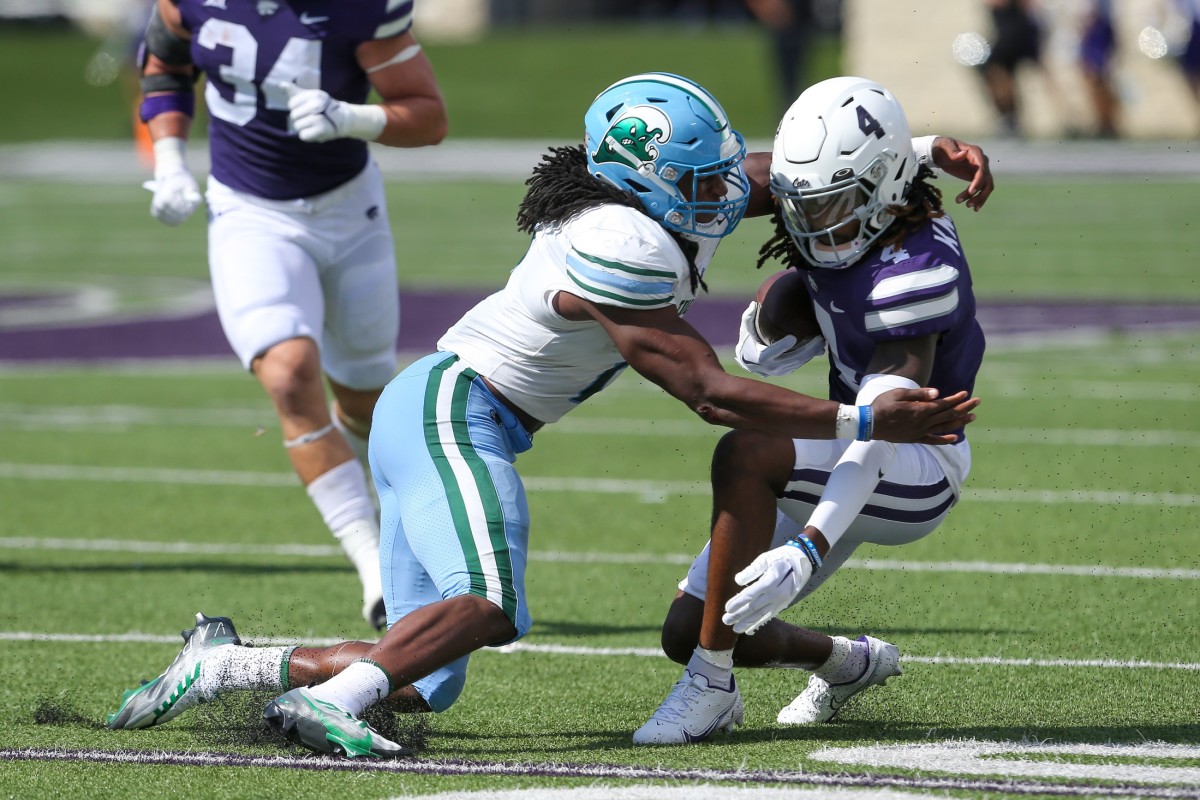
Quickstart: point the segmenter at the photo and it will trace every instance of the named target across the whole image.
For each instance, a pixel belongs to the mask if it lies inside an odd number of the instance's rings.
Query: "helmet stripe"
[[[609,87],[606,91],[634,82],[658,83],[669,86],[684,92],[693,97],[706,109],[711,113],[718,128],[722,129],[729,126],[729,121],[722,108],[713,96],[690,81],[668,73],[644,73],[621,80]]]

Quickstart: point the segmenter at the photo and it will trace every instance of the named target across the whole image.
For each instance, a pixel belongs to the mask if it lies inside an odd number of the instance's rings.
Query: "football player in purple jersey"
[[[363,617],[378,630],[386,624],[379,569],[377,509],[365,472],[367,439],[376,399],[396,371],[395,348],[399,325],[396,265],[381,176],[368,151],[367,141],[400,147],[435,145],[447,134],[446,108],[430,63],[412,34],[413,0],[158,0],[147,26],[142,58],[143,118],[148,124],[155,156],[151,215],[170,226],[184,222],[202,202],[199,188],[185,162],[185,145],[194,113],[193,83],[204,73],[212,171],[207,185],[209,264],[220,321],[232,349],[272,399],[291,463],[321,516],[358,571],[363,586]],[[323,377],[335,398],[329,406]],[[382,99],[367,104],[371,89]]]
[[[972,461],[963,430],[952,446],[855,441],[791,439],[742,429],[724,435],[712,460],[713,510],[710,540],[681,583],[663,626],[662,641],[666,655],[686,666],[682,677],[633,740],[640,744],[687,744],[742,723],[743,707],[732,667],[779,667],[813,672],[804,691],[778,713],[779,724],[828,722],[849,698],[900,673],[898,647],[868,635],[853,640],[801,628],[774,618],[826,581],[863,542],[898,546],[926,536],[940,524],[957,501]],[[903,108],[886,88],[863,78],[843,77],[820,82],[803,93],[787,112],[775,136],[769,183],[777,204],[776,234],[760,251],[760,265],[773,257],[800,271],[823,336],[772,350],[756,338],[753,303],[744,319],[737,360],[757,375],[780,375],[828,349],[830,398],[861,409],[880,393],[894,388],[936,387],[942,395],[972,390],[985,348],[963,247],[922,157],[915,152]],[[862,424],[846,415],[838,424]]]

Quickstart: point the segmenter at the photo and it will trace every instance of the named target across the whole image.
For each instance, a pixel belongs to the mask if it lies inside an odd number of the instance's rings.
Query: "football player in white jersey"
[[[736,430],[723,436],[712,461],[713,506],[711,539],[682,582],[663,627],[663,649],[686,669],[664,702],[632,737],[637,744],[687,744],[742,723],[744,711],[732,667],[780,667],[814,672],[805,690],[777,715],[781,724],[828,722],[851,697],[900,673],[898,647],[868,635],[853,641],[790,625],[773,617],[827,581],[863,542],[899,546],[928,535],[943,521],[958,498],[972,460],[962,429],[953,446],[791,439],[760,431]],[[760,263],[776,256],[803,275],[795,301],[812,305],[822,334],[790,348],[811,358],[829,349],[830,398],[861,406],[895,387],[936,387],[942,394],[972,390],[984,350],[984,335],[977,321],[968,265],[952,221],[942,210],[940,192],[927,181],[932,174],[917,162],[905,114],[894,96],[874,81],[845,76],[818,83],[802,93],[786,114],[775,137],[770,186],[779,204],[776,236],[763,248]],[[783,375],[804,363],[784,352],[764,359],[753,321],[754,303],[744,318],[737,360],[759,375]]]
[[[137,728],[166,722],[190,706],[230,689],[286,689],[264,712],[269,725],[311,750],[348,756],[396,756],[408,752],[358,718],[365,709],[385,698],[407,710],[446,710],[464,689],[469,654],[478,649],[513,642],[526,634],[532,622],[524,590],[530,516],[515,457],[532,446],[533,435],[608,385],[628,365],[714,424],[787,437],[834,438],[949,444],[978,403],[965,392],[938,399],[936,391],[916,388],[889,393],[861,407],[807,397],[767,383],[726,373],[712,349],[682,316],[700,289],[715,248],[747,212],[761,215],[771,209],[767,153],[746,160],[744,144],[715,99],[699,85],[673,74],[651,73],[625,78],[599,94],[585,114],[585,144],[553,149],[535,169],[518,215],[518,227],[532,236],[531,246],[503,289],[472,308],[439,340],[438,351],[415,362],[388,384],[376,408],[369,457],[381,501],[381,555],[390,628],[379,643],[349,642],[326,648],[240,648],[229,619],[199,617],[180,656],[159,678],[128,694],[108,722],[111,728]],[[974,204],[985,200],[991,183],[981,151],[944,141],[934,152],[976,178],[969,190]],[[838,426],[838,417],[854,418],[854,430]]]
[[[200,71],[206,75],[205,101],[210,117],[211,174],[207,186],[209,264],[219,318],[232,349],[272,399],[291,463],[321,517],[358,571],[363,591],[362,616],[378,630],[386,623],[379,572],[377,511],[365,470],[368,437],[374,405],[384,385],[395,375],[399,309],[394,248],[381,175],[368,153],[367,141],[408,148],[439,143],[448,129],[445,106],[431,66],[412,34],[413,0],[359,0],[295,2],[212,0],[157,0],[145,32],[141,115],[155,144],[152,216],[171,226],[184,222],[201,204],[200,190],[184,159],[194,104],[193,83]],[[383,101],[366,103],[372,88]],[[335,398],[329,406],[323,377]]]

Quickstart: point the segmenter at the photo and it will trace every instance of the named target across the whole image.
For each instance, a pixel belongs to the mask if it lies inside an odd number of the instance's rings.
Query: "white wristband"
[[[387,120],[386,113],[382,106],[375,104],[361,105],[346,103],[342,105],[347,115],[344,136],[370,141],[377,139],[384,130]]]
[[[157,139],[153,143],[155,175],[160,175],[178,172],[186,170],[185,155],[186,139],[170,136]]]
[[[934,169],[938,168],[932,159],[932,146],[938,135],[932,135],[928,136],[918,137],[912,139],[912,147],[916,160],[918,164],[927,165]]]
[[[873,437],[873,410],[871,405],[840,405],[835,424],[835,438],[863,441],[870,441]]]
[[[835,438],[840,439],[854,440],[858,437],[860,414],[858,406],[844,404],[839,406],[836,421]]]

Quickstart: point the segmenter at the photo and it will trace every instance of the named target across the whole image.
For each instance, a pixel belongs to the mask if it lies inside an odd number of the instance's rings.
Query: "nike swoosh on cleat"
[[[684,737],[688,743],[696,743],[701,742],[709,738],[712,734],[722,722],[721,718],[717,717],[707,729],[699,734],[694,735],[685,728],[683,729]]]
[[[362,755],[377,756],[371,751],[372,736],[368,731],[362,730],[360,734],[356,735],[344,730],[326,714],[325,709],[321,708],[322,701],[310,701],[305,699],[317,715],[322,724],[326,729],[326,738],[347,748],[352,748],[358,752],[346,752],[347,757]],[[336,709],[332,712],[340,717],[341,712]],[[330,737],[331,732],[334,736]]]

